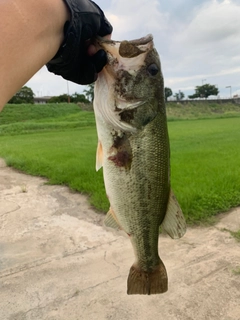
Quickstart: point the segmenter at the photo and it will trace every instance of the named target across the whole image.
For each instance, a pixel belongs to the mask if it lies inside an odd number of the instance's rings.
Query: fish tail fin
[[[158,294],[166,292],[168,289],[168,281],[166,269],[161,259],[159,264],[153,271],[149,272],[144,271],[140,269],[133,265],[130,270],[127,283],[128,288],[127,289],[127,294],[131,295],[134,294],[143,294],[147,295],[154,294]]]

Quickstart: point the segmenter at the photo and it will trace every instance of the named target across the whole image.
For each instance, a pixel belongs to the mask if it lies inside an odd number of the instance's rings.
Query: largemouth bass
[[[108,62],[100,74],[95,84],[94,107],[98,136],[98,142],[96,166],[97,171],[102,167],[106,192],[110,203],[110,208],[105,220],[106,226],[124,230],[130,238],[134,251],[136,259],[129,272],[127,294],[154,294],[166,292],[168,288],[168,280],[165,267],[158,253],[158,242],[160,225],[172,238],[178,238],[184,235],[187,227],[180,207],[170,188],[170,151],[165,107],[163,78],[158,53],[154,47],[152,35],[143,38],[131,41],[98,41],[99,46],[107,52]]]

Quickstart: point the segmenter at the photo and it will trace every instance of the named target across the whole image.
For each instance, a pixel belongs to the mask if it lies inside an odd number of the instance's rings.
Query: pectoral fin
[[[108,212],[104,221],[104,225],[107,227],[115,229],[120,230],[122,229],[119,224],[111,207],[110,208]]]
[[[162,229],[166,231],[171,238],[175,239],[180,238],[185,234],[186,230],[186,222],[179,204],[175,196],[171,190],[170,192],[168,205],[166,215],[161,225]]]
[[[98,143],[96,157],[96,170],[97,172],[100,168],[101,169],[103,162],[103,151],[101,142],[99,141]]]

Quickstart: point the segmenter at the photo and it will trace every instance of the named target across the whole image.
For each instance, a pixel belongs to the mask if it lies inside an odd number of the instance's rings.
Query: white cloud
[[[240,21],[239,17],[240,13],[240,6],[235,4],[228,0],[221,3],[217,1],[213,1],[209,4],[203,6],[201,10],[195,16],[183,34],[178,39],[190,45],[195,46],[210,45],[225,43],[230,40],[231,41],[237,40],[236,36],[240,36]]]
[[[56,96],[62,94],[68,93],[68,89],[70,94],[76,93],[74,92],[82,93],[85,88],[85,86],[80,86],[74,83],[69,81],[67,85],[67,83],[66,79],[65,81],[61,76],[57,76],[52,73],[48,72],[47,68],[45,66],[40,70],[25,84],[28,86],[32,88],[36,96]]]
[[[124,39],[131,40],[134,38],[139,38],[145,36],[149,33],[163,33],[167,24],[168,14],[161,12],[159,8],[159,1],[155,0],[151,1],[151,5],[148,0],[112,0],[109,9],[105,11],[106,15],[114,27],[113,38],[117,40],[122,40]]]
[[[189,78],[201,80],[207,78],[207,81],[213,84],[218,83],[219,87],[225,91],[225,86],[230,83],[236,86],[240,85],[239,81],[240,43],[237,39],[240,39],[240,6],[228,0],[222,2],[214,0],[197,9],[192,17],[192,19],[188,25],[182,24],[179,28],[179,32],[175,34],[171,44],[169,46],[171,54],[166,63],[167,76],[169,82],[177,86],[179,75],[182,83],[189,87]],[[194,84],[199,86],[202,82]]]
[[[179,89],[187,91],[186,95],[192,93],[195,85],[201,85],[203,79],[212,84],[217,84],[223,96],[229,92],[225,87],[229,85],[233,85],[233,92],[239,90],[240,86],[240,15],[240,1],[230,0],[183,0],[179,1],[167,0],[126,0],[95,0],[103,8],[106,15],[114,26],[113,39],[118,40],[126,39],[130,40],[142,37],[149,33],[153,33],[155,45],[160,55],[165,79],[165,84],[171,87],[176,93]],[[47,72],[42,70],[29,82],[35,93],[42,91],[46,94],[60,94],[66,92],[66,81]],[[76,91],[81,92],[85,87],[69,83],[71,93]]]

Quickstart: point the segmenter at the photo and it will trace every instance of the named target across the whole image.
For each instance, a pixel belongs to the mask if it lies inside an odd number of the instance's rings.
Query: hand
[[[98,72],[100,72],[107,62],[107,57],[105,51],[101,49],[91,56],[94,51],[91,45],[91,40],[98,36],[104,37],[112,33],[112,27],[105,17],[103,12],[93,1],[87,0],[64,0],[69,8],[71,15],[71,21],[67,21],[64,27],[65,38],[63,43],[56,55],[47,65],[49,71],[61,76],[66,79],[79,84],[90,84],[96,80]]]

